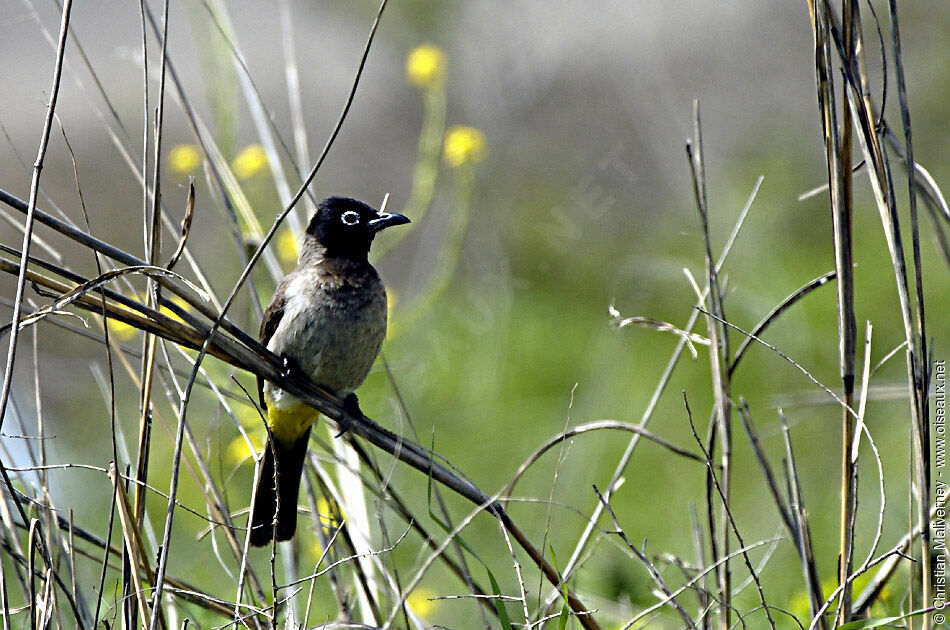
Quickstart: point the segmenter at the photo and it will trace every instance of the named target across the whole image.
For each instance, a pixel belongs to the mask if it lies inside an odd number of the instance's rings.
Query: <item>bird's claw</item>
[[[362,418],[362,412],[359,406],[358,398],[355,393],[350,393],[344,398],[343,405],[343,413],[338,421],[340,428],[340,432],[335,436],[338,438],[345,434],[352,423],[353,419],[357,419]]]

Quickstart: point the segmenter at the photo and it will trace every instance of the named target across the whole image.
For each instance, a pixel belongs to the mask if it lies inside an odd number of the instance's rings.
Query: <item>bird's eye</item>
[[[360,215],[356,212],[351,210],[344,212],[341,216],[341,220],[345,225],[350,226],[357,225],[360,221]]]

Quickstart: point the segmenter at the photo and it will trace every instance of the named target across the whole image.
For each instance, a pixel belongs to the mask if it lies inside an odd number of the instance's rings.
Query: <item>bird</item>
[[[260,331],[260,343],[282,359],[286,371],[298,371],[344,400],[346,414],[361,416],[355,390],[364,382],[379,352],[387,329],[387,301],[385,288],[375,268],[367,260],[375,234],[389,227],[411,222],[402,214],[379,211],[360,201],[344,197],[329,197],[321,202],[303,234],[297,267],[283,278],[263,316]],[[258,547],[292,538],[296,529],[298,495],[311,427],[319,412],[259,375],[258,392],[269,428],[250,518],[249,544]]]

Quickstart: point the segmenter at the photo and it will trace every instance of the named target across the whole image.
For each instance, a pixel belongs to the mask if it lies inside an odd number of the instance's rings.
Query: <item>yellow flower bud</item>
[[[232,464],[237,464],[242,463],[253,457],[253,454],[249,448],[246,440],[242,435],[238,435],[228,445],[226,451],[226,461]],[[248,434],[252,444],[258,453],[262,452],[265,440],[263,435],[259,432],[253,432]]]
[[[445,79],[446,57],[442,50],[430,44],[424,44],[411,51],[407,58],[406,69],[407,78],[412,85],[419,87],[432,87],[442,85]]]
[[[256,175],[264,171],[269,165],[268,159],[264,148],[259,144],[251,144],[241,150],[232,162],[232,168],[237,179],[247,179]]]
[[[285,229],[279,234],[277,242],[277,249],[278,257],[283,261],[289,263],[296,263],[299,253],[297,240],[291,230]]]
[[[452,167],[458,167],[464,164],[478,162],[484,159],[486,152],[484,135],[476,128],[461,125],[457,125],[448,129],[445,136],[444,145],[444,154],[446,163]]]
[[[177,295],[171,295],[171,302],[187,312],[187,311],[191,311],[191,307],[184,299]],[[160,310],[161,313],[178,321],[182,321],[178,314],[163,305]]]
[[[411,592],[408,596],[406,602],[413,612],[417,615],[424,618],[433,612],[438,602],[430,599],[437,597],[438,593],[430,589],[422,587],[418,587]]]
[[[139,333],[137,328],[127,323],[109,318],[108,323],[110,333],[112,334],[121,341],[129,341],[135,338]]]
[[[191,174],[200,166],[202,159],[201,153],[198,147],[192,144],[181,144],[173,147],[168,154],[168,161],[173,172],[180,174]]]

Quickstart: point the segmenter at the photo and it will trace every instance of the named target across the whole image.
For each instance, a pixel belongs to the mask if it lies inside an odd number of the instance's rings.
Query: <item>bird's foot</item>
[[[287,355],[281,354],[280,356],[282,363],[282,372],[281,374],[283,378],[288,379],[295,375],[300,375],[302,373],[296,361]]]
[[[336,437],[340,437],[347,432],[352,423],[353,419],[362,418],[362,412],[359,406],[358,398],[355,393],[350,393],[344,398],[343,405],[343,413],[338,422],[340,427],[340,430]]]

